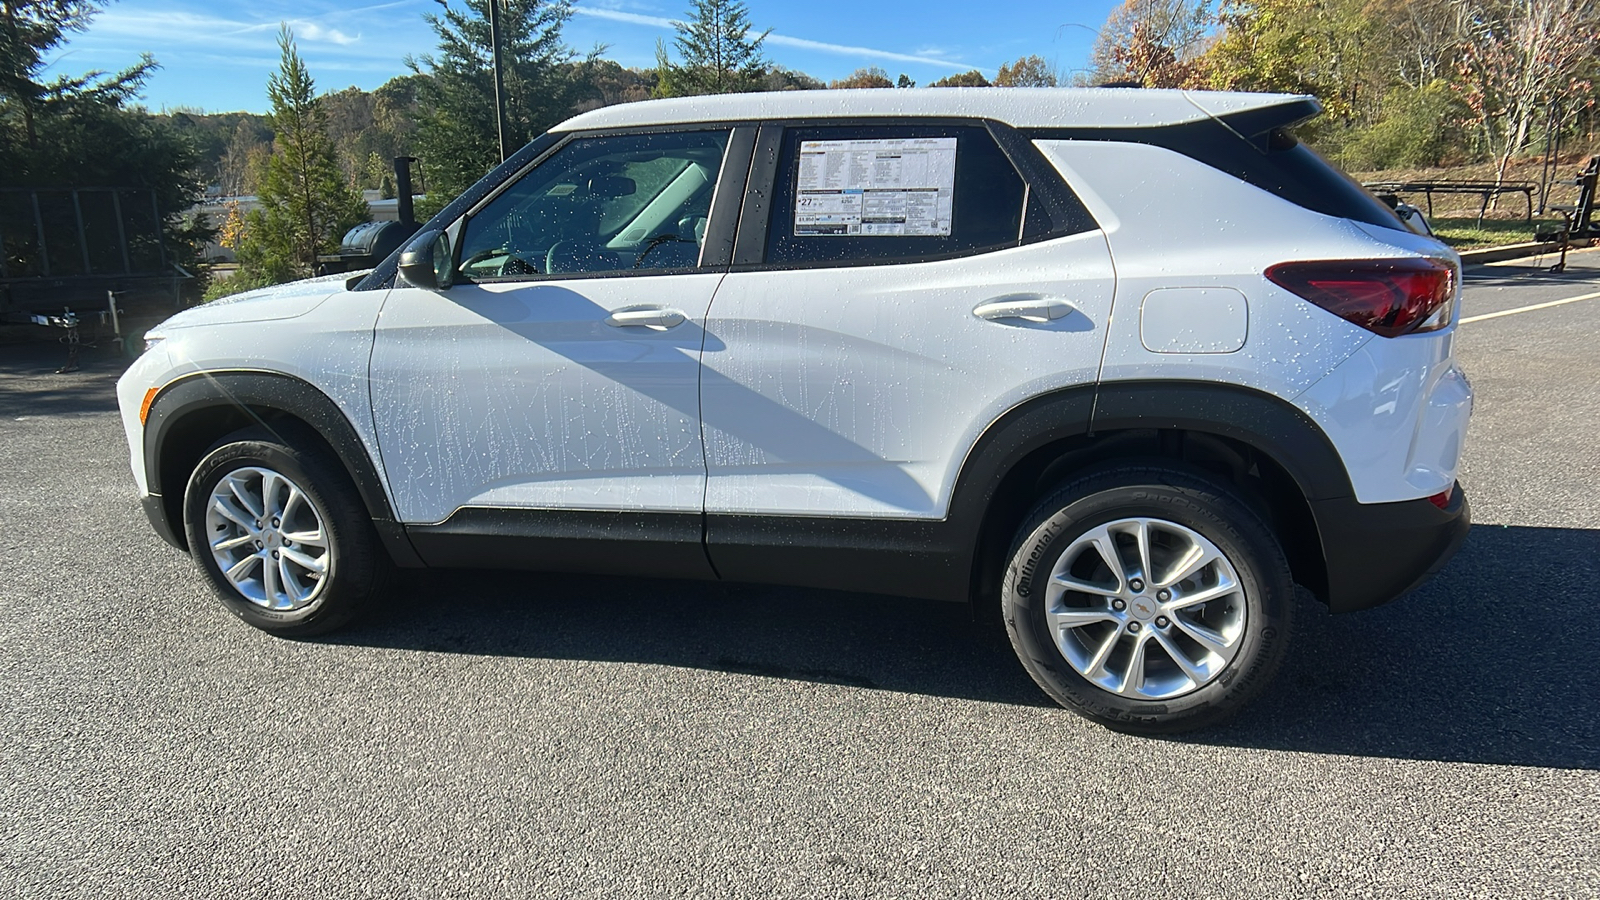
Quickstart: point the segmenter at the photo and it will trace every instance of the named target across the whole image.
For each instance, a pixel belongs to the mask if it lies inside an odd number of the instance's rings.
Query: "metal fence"
[[[0,280],[13,282],[36,278],[79,279],[170,274],[161,235],[161,216],[154,191],[146,188],[78,188],[44,189],[0,188]]]

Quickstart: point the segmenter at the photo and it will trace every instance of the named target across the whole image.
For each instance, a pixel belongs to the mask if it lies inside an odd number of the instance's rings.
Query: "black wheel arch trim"
[[[1094,432],[1141,428],[1178,429],[1207,433],[1240,441],[1271,457],[1293,477],[1307,501],[1353,496],[1354,490],[1341,456],[1318,424],[1303,411],[1284,400],[1253,388],[1207,382],[1153,380],[1106,382],[1099,386],[1091,426]]]
[[[302,379],[271,371],[231,370],[187,374],[163,386],[152,403],[144,427],[144,463],[149,494],[165,498],[158,505],[146,505],[158,533],[181,540],[182,500],[186,483],[165,485],[169,459],[182,458],[194,461],[220,436],[208,430],[201,436],[189,436],[182,425],[194,415],[214,412],[233,417],[240,425],[253,423],[271,427],[270,419],[261,415],[261,410],[295,419],[315,431],[340,460],[351,478],[383,544],[397,565],[414,568],[423,564],[395,519],[379,474],[379,470],[356,431],[338,405],[320,389]],[[165,522],[154,522],[156,515],[164,516]]]
[[[1252,388],[1208,382],[1147,380],[1111,382],[1066,388],[1033,398],[1004,413],[974,443],[958,474],[945,524],[955,569],[966,574],[966,596],[979,597],[998,586],[1015,521],[1037,498],[1029,492],[1008,499],[1004,494],[1033,488],[1036,478],[1048,476],[1050,466],[1074,446],[1089,449],[1091,440],[1118,432],[1142,431],[1202,433],[1230,439],[1258,451],[1284,469],[1308,504],[1320,498],[1348,498],[1354,494],[1341,457],[1320,427],[1305,413],[1284,400]],[[1327,558],[1320,536],[1314,537],[1315,549]],[[1319,595],[1327,593],[1321,583],[1311,585]],[[1313,505],[1312,528],[1317,526]]]

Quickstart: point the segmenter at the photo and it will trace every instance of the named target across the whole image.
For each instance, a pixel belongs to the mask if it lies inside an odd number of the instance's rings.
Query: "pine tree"
[[[43,69],[46,53],[64,41],[66,32],[84,30],[100,4],[91,0],[0,0],[0,96],[20,120],[22,144],[30,148],[37,146],[37,120],[51,92],[50,87],[35,80]],[[123,79],[138,79],[154,65],[147,57],[137,74],[125,72]],[[56,82],[58,87],[64,85],[64,80]]]
[[[675,73],[676,69],[672,64],[665,40],[658,39],[656,43],[656,66],[654,70],[656,82],[652,91],[652,98],[666,98],[683,95],[685,92],[681,90],[676,82]]]
[[[677,96],[743,92],[762,89],[766,61],[760,48],[771,29],[751,39],[751,28],[745,4],[736,0],[693,0],[690,20],[674,23],[678,33],[675,44],[684,61],[681,66],[667,65],[663,80]]]
[[[344,179],[328,137],[326,117],[314,92],[314,82],[299,55],[290,29],[285,25],[279,32],[280,70],[268,78],[268,93],[272,103],[271,121],[275,131],[273,154],[266,159],[257,194],[264,208],[251,214],[239,254],[241,267],[236,287],[270,284],[315,273],[317,254],[335,251],[344,232],[369,218],[368,209],[358,193]]]
[[[425,16],[440,40],[437,54],[406,59],[413,71],[432,76],[417,80],[419,118],[413,144],[428,188],[428,201],[419,205],[419,211],[436,211],[500,162],[495,106],[488,0],[465,0],[462,7],[445,5],[442,13]],[[508,148],[518,148],[571,114],[577,100],[590,90],[586,80],[596,53],[581,61],[561,40],[561,30],[572,14],[571,0],[496,0],[501,6],[500,18]]]
[[[83,187],[123,187],[151,191],[159,214],[159,239],[145,227],[131,227],[127,235],[129,254],[136,268],[154,270],[163,259],[199,276],[187,286],[199,286],[205,281],[202,248],[213,232],[203,221],[182,215],[204,194],[198,173],[199,158],[192,139],[132,104],[157,63],[147,55],[123,72],[45,76],[66,55],[55,52],[72,33],[86,31],[105,0],[0,0],[0,187],[44,188]],[[14,273],[27,272],[42,251],[39,245],[6,241],[7,268]]]
[[[49,183],[50,177],[69,174],[74,161],[66,158],[44,133],[53,127],[70,131],[87,117],[94,118],[119,110],[136,95],[158,64],[146,53],[138,64],[113,75],[95,71],[76,77],[61,75],[48,82],[39,79],[50,66],[46,56],[65,41],[68,33],[85,31],[105,0],[0,0],[0,183]],[[101,157],[113,155],[115,148],[97,148]]]

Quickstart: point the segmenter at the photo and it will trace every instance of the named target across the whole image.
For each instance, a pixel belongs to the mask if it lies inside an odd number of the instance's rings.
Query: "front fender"
[[[155,397],[144,425],[144,466],[150,494],[163,499],[146,507],[158,531],[182,544],[182,498],[190,471],[203,453],[224,435],[252,423],[271,428],[273,421],[287,416],[298,420],[315,431],[345,467],[380,537],[397,564],[404,566],[422,565],[395,519],[374,458],[340,407],[320,389],[298,378],[274,372],[242,370],[192,373],[165,385]],[[164,516],[166,522],[155,522],[157,514]]]

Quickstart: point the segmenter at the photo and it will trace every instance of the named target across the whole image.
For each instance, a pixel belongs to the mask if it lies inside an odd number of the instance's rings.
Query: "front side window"
[[[984,127],[952,125],[786,127],[784,134],[767,237],[766,260],[769,264],[842,265],[943,258],[1018,245],[1026,193],[1023,180]]]
[[[623,273],[685,269],[697,266],[713,195],[728,139],[726,130],[584,138],[572,141],[520,178],[465,223],[457,271],[464,279],[477,281],[607,273]]]

